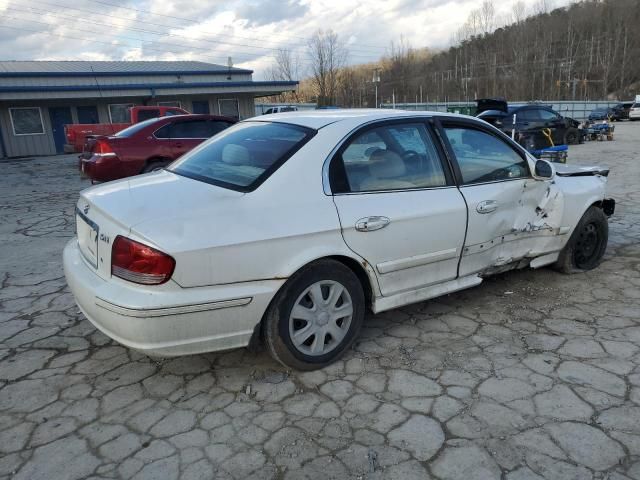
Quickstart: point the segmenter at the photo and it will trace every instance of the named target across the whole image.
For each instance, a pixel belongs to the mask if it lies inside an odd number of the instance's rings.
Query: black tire
[[[144,167],[141,173],[147,173],[155,171],[160,170],[166,167],[171,162],[163,161],[151,161]]]
[[[575,130],[570,130],[565,134],[565,145],[574,145],[579,143],[579,133]]]
[[[321,368],[331,363],[343,355],[351,346],[357,337],[363,322],[365,310],[365,299],[362,286],[358,278],[350,269],[340,262],[329,259],[324,259],[312,263],[300,270],[289,279],[273,299],[264,317],[262,327],[263,336],[266,347],[273,358],[284,366],[298,370],[313,370]],[[295,347],[292,341],[290,331],[290,320],[291,312],[302,294],[312,285],[322,281],[338,282],[348,293],[353,307],[353,312],[344,338],[326,354],[313,356],[305,354]]]
[[[578,223],[568,242],[562,251],[554,267],[563,273],[570,274],[582,272],[594,269],[600,264],[606,250],[608,239],[608,220],[602,209],[595,206],[591,206],[582,217]]]

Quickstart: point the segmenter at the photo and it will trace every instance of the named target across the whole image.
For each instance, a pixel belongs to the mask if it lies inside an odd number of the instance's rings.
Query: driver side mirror
[[[554,174],[554,170],[550,162],[546,161],[547,160],[538,159],[535,164],[535,177],[542,179],[548,179],[552,178]]]

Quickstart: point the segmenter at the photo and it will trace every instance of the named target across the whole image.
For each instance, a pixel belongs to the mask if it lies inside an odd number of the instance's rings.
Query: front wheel
[[[365,307],[364,293],[358,277],[347,267],[338,261],[326,259],[314,262],[292,276],[274,298],[264,318],[263,331],[266,346],[273,358],[285,366],[300,370],[314,370],[328,365],[344,354],[355,340],[363,322]]]
[[[578,223],[567,244],[562,251],[558,260],[555,265],[558,270],[568,274],[582,272],[594,269],[599,265],[605,252],[608,241],[608,220],[602,209],[592,205],[585,213]]]

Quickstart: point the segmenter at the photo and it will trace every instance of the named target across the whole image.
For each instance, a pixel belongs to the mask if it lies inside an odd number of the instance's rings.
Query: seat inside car
[[[377,150],[371,154],[369,164],[369,177],[363,180],[360,185],[359,191],[396,189],[407,188],[415,188],[415,184],[400,178],[407,175],[406,166],[402,158],[395,152],[388,150]]]

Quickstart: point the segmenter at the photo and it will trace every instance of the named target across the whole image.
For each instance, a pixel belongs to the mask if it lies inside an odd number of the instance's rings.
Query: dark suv
[[[482,119],[492,124],[504,132],[510,135],[514,127],[513,120],[515,114],[515,129],[519,136],[534,140],[536,148],[543,148],[550,145],[543,133],[543,129],[549,129],[553,141],[555,145],[579,143],[580,137],[579,122],[571,118],[562,116],[548,106],[540,104],[508,105],[505,99],[482,99],[477,101],[477,117]]]
[[[613,115],[613,119],[617,121],[626,120],[624,119],[629,119],[629,112],[635,102],[622,102],[617,104],[612,107]]]

